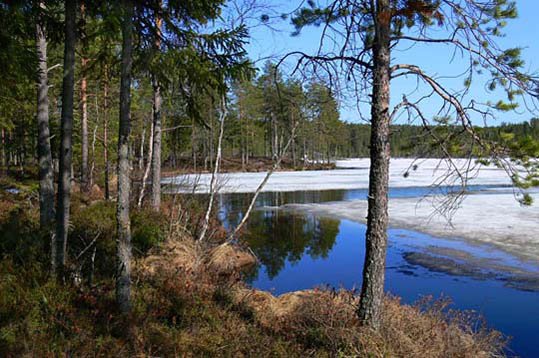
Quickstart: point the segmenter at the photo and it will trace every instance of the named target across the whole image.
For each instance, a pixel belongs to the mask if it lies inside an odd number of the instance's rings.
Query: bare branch
[[[211,179],[210,184],[210,197],[208,205],[204,219],[202,228],[201,232],[199,236],[199,241],[204,241],[209,225],[209,221],[213,205],[215,194],[217,192],[216,187],[216,177],[219,172],[222,153],[222,142],[224,130],[224,125],[225,119],[228,113],[228,109],[225,95],[221,96],[220,106],[221,106],[219,118],[220,126],[220,130],[219,134],[217,151],[216,156],[214,168]]]

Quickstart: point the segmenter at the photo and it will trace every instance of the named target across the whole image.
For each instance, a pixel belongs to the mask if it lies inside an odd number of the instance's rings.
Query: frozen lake
[[[417,160],[396,158],[391,160],[390,167],[390,186],[395,188],[400,187],[424,187],[434,185],[440,185],[449,186],[460,185],[461,181],[459,174],[466,176],[470,185],[511,185],[509,178],[503,169],[492,167],[486,167],[464,159],[457,159],[453,161],[454,167],[448,162],[435,159],[425,159]],[[306,171],[280,171],[273,173],[262,191],[269,192],[285,192],[303,190],[368,189],[368,181],[369,159],[353,159],[336,161],[337,170]],[[226,173],[218,175],[217,184],[221,193],[247,193],[254,192],[265,176],[267,172],[250,172],[248,173]],[[189,192],[204,193],[208,192],[211,178],[211,174],[191,174],[163,179],[162,183],[171,186],[170,190],[177,192]]]

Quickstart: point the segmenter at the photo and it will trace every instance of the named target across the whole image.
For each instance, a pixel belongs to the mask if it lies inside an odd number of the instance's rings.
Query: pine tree
[[[72,137],[73,127],[73,108],[74,104],[75,66],[76,22],[77,5],[75,0],[67,0],[65,3],[65,37],[63,74],[62,97],[61,132],[59,159],[59,172],[56,217],[57,262],[53,263],[53,271],[56,265],[58,268],[58,273],[60,280],[64,278],[67,255],[67,246],[70,212],[71,186],[71,178],[73,147]]]
[[[345,66],[345,82],[349,81],[357,91],[358,101],[363,100],[370,103],[370,122],[371,126],[370,147],[370,165],[366,250],[361,297],[358,313],[360,320],[367,325],[375,328],[379,327],[383,296],[388,220],[388,190],[390,147],[390,124],[393,117],[402,110],[421,121],[425,128],[443,153],[449,153],[455,142],[455,136],[438,137],[432,122],[437,126],[450,125],[448,121],[437,123],[422,111],[422,104],[434,96],[440,99],[445,107],[450,108],[456,124],[462,128],[461,132],[471,139],[466,142],[487,149],[491,148],[480,137],[472,122],[473,116],[486,120],[500,111],[509,111],[516,107],[514,97],[523,94],[534,95],[534,89],[529,76],[520,70],[523,64],[518,48],[502,49],[496,43],[495,38],[501,35],[507,19],[517,17],[515,2],[504,0],[474,1],[399,0],[353,1],[336,0],[321,8],[311,1],[296,13],[292,20],[297,35],[307,25],[324,26],[323,36],[332,37],[330,42],[344,44],[336,51],[323,47],[315,54],[293,53],[289,56],[297,56],[300,65],[314,67],[316,71],[327,70],[334,79],[343,76],[337,71]],[[454,91],[444,85],[443,79],[430,75],[416,64],[392,64],[392,49],[399,43],[424,43],[465,54],[469,67],[464,72],[471,74],[464,82],[461,91],[465,91],[478,74],[486,72],[490,75],[487,81],[489,89],[502,88],[507,93],[508,101],[491,101],[483,106],[473,101],[463,103],[462,92]],[[432,94],[415,100],[410,100],[404,95],[402,101],[390,109],[391,80],[398,77],[419,80],[429,88]],[[497,156],[501,154],[490,151],[489,155]],[[367,90],[371,92],[366,99]],[[471,148],[468,153],[473,156]]]

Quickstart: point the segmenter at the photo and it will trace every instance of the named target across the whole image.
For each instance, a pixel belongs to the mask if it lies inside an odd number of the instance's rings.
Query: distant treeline
[[[327,84],[319,80],[303,83],[294,79],[285,79],[273,64],[267,63],[261,74],[252,80],[236,84],[230,96],[230,106],[225,125],[223,152],[225,157],[240,158],[244,167],[248,167],[252,158],[276,158],[282,155],[296,166],[302,165],[303,160],[329,161],[336,158],[369,156],[370,127],[368,123],[348,123],[341,120],[338,108],[338,100]],[[453,156],[479,155],[479,145],[470,143],[472,137],[465,133],[462,127],[450,125],[451,119],[437,118],[431,122],[439,124],[428,128],[415,124],[401,124],[391,126],[391,156],[404,157],[441,157],[446,151]],[[211,168],[217,145],[218,124],[216,111],[209,100],[205,108],[207,124],[188,128],[169,137],[168,166],[177,167],[176,159],[188,156],[185,149],[191,148],[191,161],[198,168]],[[502,145],[507,138],[503,133],[513,133],[516,138],[530,137],[539,139],[539,119],[533,119],[527,122],[475,128],[477,135],[486,141]],[[169,124],[173,127],[189,123],[185,121]],[[295,135],[287,148],[293,130]],[[176,143],[183,143],[183,149]]]
[[[418,125],[404,125],[393,125],[391,128],[391,146],[392,156],[397,157],[416,157],[421,156],[438,157],[444,155],[440,147],[429,133],[427,129]],[[530,137],[535,138],[539,138],[539,119],[535,118],[529,121],[512,124],[503,123],[499,126],[481,127],[476,127],[475,129],[479,136],[489,142],[504,143],[504,134],[513,134],[517,138]],[[367,157],[369,153],[369,147],[370,126],[366,124],[351,124],[349,123],[345,125],[347,135],[343,139],[341,155],[345,157]],[[469,148],[464,143],[463,138],[470,139],[466,136],[457,136],[463,129],[459,127],[449,127],[442,126],[430,129],[436,132],[438,136],[452,132],[455,138],[447,146],[451,155],[456,156],[467,156]]]
[[[338,133],[337,138],[329,153],[321,151],[325,139],[323,133],[318,133],[315,137],[310,137],[308,129],[304,134],[300,129],[297,134],[296,142],[300,142],[300,157],[305,156],[309,159],[323,160],[348,157],[369,157],[370,125],[366,124],[348,123],[340,122],[335,128]],[[438,144],[424,127],[417,125],[400,124],[391,126],[391,149],[393,157],[440,157],[445,155]],[[513,124],[504,123],[499,126],[483,127],[477,127],[476,131],[483,139],[493,142],[502,143],[503,134],[513,133],[517,138],[527,137],[539,138],[539,119],[531,119],[530,121]],[[451,132],[455,133],[455,138],[448,147],[450,154],[455,157],[468,155],[469,148],[457,137],[462,128],[456,127],[441,127],[431,129],[439,135]],[[232,156],[241,156],[240,149],[231,142],[226,142],[225,154]],[[260,150],[253,153],[257,156],[269,156],[267,151]],[[260,138],[258,148],[264,148],[263,142]],[[313,123],[305,125],[312,127]]]

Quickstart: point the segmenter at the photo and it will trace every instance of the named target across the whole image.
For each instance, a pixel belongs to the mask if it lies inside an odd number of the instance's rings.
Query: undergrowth
[[[204,260],[207,250],[193,244],[194,233],[200,212],[192,212],[188,221],[185,208],[196,209],[194,203],[165,203],[162,215],[146,209],[133,209],[132,226],[136,270],[133,277],[133,311],[127,319],[120,315],[115,306],[114,284],[115,230],[115,206],[113,202],[93,201],[74,196],[69,241],[72,279],[61,285],[49,276],[48,235],[39,230],[34,188],[30,185],[17,194],[0,193],[0,356],[201,356],[350,357],[493,357],[503,355],[505,340],[499,333],[479,324],[476,315],[449,310],[447,301],[424,301],[414,306],[402,305],[396,297],[386,297],[382,325],[377,332],[361,327],[356,317],[357,297],[353,292],[322,289],[300,294],[294,293],[275,298],[268,293],[249,289],[233,274],[217,275]],[[166,256],[161,245],[171,239],[192,257],[202,255],[199,265],[179,264]],[[149,274],[140,263],[150,256],[167,261],[160,266],[167,269]],[[216,238],[223,237],[223,231],[214,220],[211,230]]]

